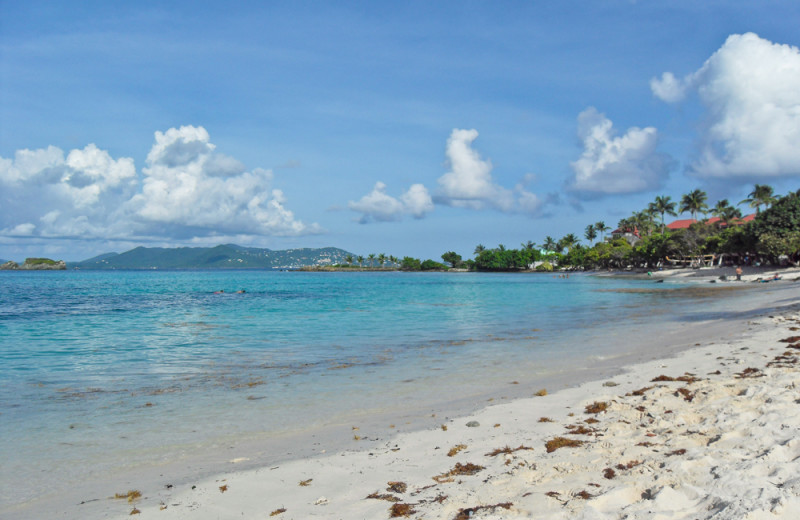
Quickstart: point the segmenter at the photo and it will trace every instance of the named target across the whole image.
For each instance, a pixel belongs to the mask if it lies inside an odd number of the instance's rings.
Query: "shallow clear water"
[[[675,285],[583,276],[556,278],[551,275],[407,273],[322,273],[254,271],[130,271],[96,272],[0,272],[0,455],[3,461],[0,501],[8,505],[30,499],[61,482],[109,474],[138,464],[165,463],[233,438],[267,439],[284,433],[325,427],[391,408],[411,411],[449,401],[476,399],[511,381],[524,380],[530,385],[552,373],[586,368],[597,360],[626,353],[658,325],[670,326],[677,318],[695,319],[724,305],[716,294]]]

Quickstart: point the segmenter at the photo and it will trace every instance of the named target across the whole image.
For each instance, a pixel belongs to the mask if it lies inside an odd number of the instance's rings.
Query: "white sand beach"
[[[114,490],[122,497],[135,490],[129,498],[107,498],[84,507],[103,516],[169,519],[279,518],[376,519],[398,517],[425,519],[505,518],[660,519],[701,518],[737,519],[800,518],[800,293],[793,290],[776,307],[749,318],[746,333],[712,339],[672,357],[630,366],[617,377],[487,407],[469,417],[441,418],[441,427],[376,440],[354,423],[352,449],[256,469],[237,471],[238,458],[232,456],[230,472],[185,485],[170,485],[166,476],[164,482],[131,482],[130,488]],[[574,446],[547,447],[553,441]]]

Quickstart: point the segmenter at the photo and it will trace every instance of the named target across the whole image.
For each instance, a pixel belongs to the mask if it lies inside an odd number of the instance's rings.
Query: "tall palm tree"
[[[672,201],[670,196],[657,196],[655,200],[651,205],[652,210],[656,213],[661,215],[661,234],[664,234],[665,230],[665,226],[664,217],[666,213],[672,216],[676,216],[676,203]]]
[[[386,261],[386,255],[383,253],[382,253],[378,255],[378,259],[379,265],[381,268],[383,267]]]
[[[576,245],[580,242],[578,238],[574,233],[569,233],[560,239],[557,246],[560,250],[562,249],[566,249],[569,251]]]
[[[594,225],[592,224],[591,224],[586,227],[584,235],[587,240],[590,240],[590,244],[593,245],[593,240],[597,238],[597,231]]]
[[[707,198],[707,194],[703,191],[699,189],[695,189],[695,190],[682,196],[679,211],[680,213],[689,212],[694,220],[697,220],[697,214],[700,212],[704,212],[708,210],[708,207],[706,203]]]
[[[531,250],[536,249],[536,244],[529,240],[525,243],[522,243],[521,245],[523,249],[530,251]]]
[[[604,240],[604,233],[611,230],[611,228],[606,226],[604,222],[603,221],[599,221],[594,224],[594,226],[595,230],[601,234],[601,240]]]
[[[374,253],[370,253],[368,256],[369,261],[370,263],[370,267],[374,267],[375,254]]]
[[[474,252],[474,254],[477,255],[486,250],[485,246],[481,244],[479,244],[475,247]]]
[[[359,267],[363,267],[364,257],[361,255],[360,254],[357,258],[358,264],[359,262]]]
[[[759,214],[761,205],[768,206],[775,202],[776,199],[773,194],[773,187],[767,185],[754,184],[754,190],[747,196],[749,197],[738,204],[747,203],[752,207],[756,207],[756,213]]]
[[[546,236],[543,244],[543,248],[548,251],[555,251],[557,246],[557,242],[550,236]]]
[[[349,254],[347,254],[345,259],[348,265],[352,265],[353,261],[353,255]]]

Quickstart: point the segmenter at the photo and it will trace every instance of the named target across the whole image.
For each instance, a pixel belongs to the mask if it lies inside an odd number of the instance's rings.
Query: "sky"
[[[31,255],[74,261],[137,247],[211,246],[226,243],[274,249],[334,246],[358,255],[381,254],[436,259],[449,250],[471,259],[476,245],[514,247],[572,233],[582,238],[586,226],[602,220],[609,227],[663,195],[675,201],[696,188],[708,192],[710,206],[725,197],[735,204],[746,198],[756,183],[771,185],[779,195],[800,189],[800,1],[600,1],[208,2],[0,1],[0,258],[20,261]]]

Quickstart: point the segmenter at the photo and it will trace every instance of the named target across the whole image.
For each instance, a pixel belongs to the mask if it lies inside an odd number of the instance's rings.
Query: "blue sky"
[[[74,260],[132,247],[237,244],[276,249],[335,246],[357,253],[436,258],[450,249],[470,258],[475,245],[518,247],[520,243],[573,233],[582,237],[585,225],[601,220],[611,227],[661,194],[677,199],[697,187],[708,191],[711,204],[722,198],[744,200],[754,183],[771,184],[779,195],[800,188],[800,31],[800,3],[788,1],[418,2],[57,2],[0,2],[0,258],[19,260],[38,255]]]

